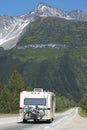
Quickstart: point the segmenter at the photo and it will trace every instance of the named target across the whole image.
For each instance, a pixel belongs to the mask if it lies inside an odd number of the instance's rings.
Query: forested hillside
[[[86,83],[87,75],[87,59],[86,61],[87,55],[87,49],[85,48],[63,49],[43,48],[41,49],[37,49],[17,50],[14,49],[14,50],[2,52],[0,54],[0,76],[1,82],[5,83],[6,84],[8,80],[8,79],[13,71],[16,70],[21,74],[27,86],[31,87],[29,88],[40,87],[46,89],[44,90],[49,90],[54,91],[57,95],[62,96],[69,97],[67,98],[72,98],[77,101],[80,99],[83,94],[87,92],[87,81]]]

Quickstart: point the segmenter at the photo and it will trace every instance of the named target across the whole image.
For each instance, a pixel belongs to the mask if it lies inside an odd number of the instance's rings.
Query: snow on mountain
[[[52,8],[52,7],[45,5],[47,4],[42,3],[38,5],[34,11],[35,13],[40,14],[38,15],[42,17],[47,16],[45,17],[50,16],[62,18],[68,19],[72,19],[67,13],[67,12],[61,10],[55,9],[57,8]]]
[[[24,34],[24,30],[28,24],[29,25],[32,21],[34,21],[39,17],[49,17],[47,16],[56,17],[63,18],[69,20],[76,20],[74,19],[78,20],[87,21],[87,14],[85,14],[81,11],[80,10],[76,10],[71,12],[67,12],[54,8],[51,7],[46,5],[47,4],[41,3],[33,10],[33,11],[28,14],[23,15],[15,17],[11,17],[6,15],[0,16],[0,47],[3,47],[5,49],[10,49],[16,46],[16,45],[18,41],[22,35],[23,32]]]
[[[28,20],[24,20],[20,17],[13,17],[5,16],[1,16],[0,19],[0,46],[3,47],[7,48],[8,45],[6,44],[9,44],[8,42],[10,42],[10,46],[10,48],[14,47],[16,44],[16,43],[18,40],[20,36],[23,31],[23,29],[31,22]]]
[[[85,13],[81,10],[75,10],[71,12],[68,12],[68,14],[71,18],[72,16],[72,19],[74,19],[82,21],[86,21],[87,23],[87,14],[83,14]]]

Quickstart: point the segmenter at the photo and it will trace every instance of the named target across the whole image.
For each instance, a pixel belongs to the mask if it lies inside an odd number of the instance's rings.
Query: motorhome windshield
[[[25,98],[24,101],[24,105],[46,105],[46,98]]]

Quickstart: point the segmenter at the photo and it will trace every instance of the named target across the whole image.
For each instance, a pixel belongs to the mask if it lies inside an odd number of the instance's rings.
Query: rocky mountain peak
[[[81,10],[75,10],[71,12],[74,12],[72,13],[83,14],[83,11]]]
[[[77,10],[70,12],[68,12],[55,8],[49,6],[44,3],[40,3],[33,11],[27,14],[15,17],[11,17],[6,15],[0,16],[0,47],[3,47],[5,49],[10,49],[14,47],[15,46],[22,35],[23,32],[24,34],[24,30],[28,24],[29,25],[32,21],[34,21],[39,17],[56,17],[65,19],[70,20],[75,20],[86,21],[87,23],[87,14],[83,14],[85,13],[81,10]]]
[[[44,3],[42,2],[38,4],[36,8],[39,9],[40,9],[44,6],[47,7],[45,6],[49,7]]]
[[[45,14],[46,16],[49,10],[52,11],[50,9],[52,8],[48,6],[44,3],[41,3],[39,4],[38,5],[35,9],[34,12],[39,14],[40,15]]]

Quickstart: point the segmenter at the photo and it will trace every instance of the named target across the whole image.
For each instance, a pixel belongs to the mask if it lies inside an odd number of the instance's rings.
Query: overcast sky
[[[0,15],[3,15],[16,16],[29,13],[31,11],[41,2],[43,2],[50,6],[55,7],[62,10],[66,11],[70,11],[78,9],[83,10],[87,15],[87,0],[0,0]]]

